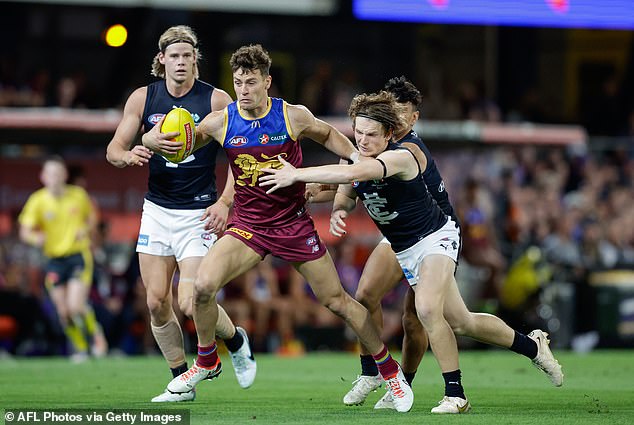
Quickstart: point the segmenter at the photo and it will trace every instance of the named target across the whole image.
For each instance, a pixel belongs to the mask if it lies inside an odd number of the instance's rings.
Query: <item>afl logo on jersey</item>
[[[263,134],[259,136],[259,143],[262,144],[266,144],[268,143],[270,139],[268,135],[269,134]]]
[[[248,143],[248,139],[246,137],[242,136],[235,136],[229,140],[228,144],[234,146],[242,146],[247,144]]]
[[[166,114],[158,113],[157,114],[153,114],[148,117],[148,121],[153,125],[156,125],[165,115]]]

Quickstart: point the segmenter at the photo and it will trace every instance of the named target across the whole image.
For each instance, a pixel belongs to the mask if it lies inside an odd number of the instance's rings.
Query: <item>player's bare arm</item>
[[[358,154],[357,150],[349,139],[339,131],[329,124],[317,118],[303,105],[289,105],[287,107],[287,112],[292,132],[298,140],[308,138],[323,145],[327,149],[343,158],[350,159],[355,159]]]
[[[425,172],[427,165],[427,158],[425,154],[419,147],[416,143],[406,142],[401,145],[409,149],[413,153],[420,165],[421,173]]]
[[[201,218],[201,222],[206,220],[205,229],[217,234],[222,233],[226,228],[229,210],[233,204],[233,199],[235,194],[234,181],[233,175],[230,167],[228,167],[227,180],[222,194],[215,203],[207,208]]]
[[[199,149],[214,140],[221,145],[224,139],[226,107],[225,109],[215,111],[207,115],[196,128],[195,144],[194,151]]]
[[[46,235],[40,230],[33,226],[27,225],[21,225],[19,229],[19,236],[21,240],[29,245],[39,248],[43,246],[46,239]]]
[[[134,91],[127,100],[124,109],[122,118],[116,130],[114,135],[107,148],[106,155],[106,159],[113,165],[119,168],[130,166],[142,166],[147,163],[152,155],[152,151],[141,145],[133,145],[141,129],[143,112],[147,91],[145,86]]]
[[[218,111],[223,109],[234,101],[229,94],[225,91],[221,89],[214,88],[211,98],[211,111]]]
[[[366,158],[352,165],[327,165],[297,169],[282,158],[278,158],[283,165],[280,169],[267,168],[262,170],[269,174],[260,178],[260,187],[272,186],[266,193],[271,193],[280,188],[286,187],[298,182],[313,182],[334,184],[349,183],[356,181],[378,180],[385,177],[394,176],[403,180],[411,179],[418,174],[418,168],[414,159],[410,153],[404,150],[382,152],[376,159],[372,158]]]
[[[355,192],[351,185],[340,185],[335,196],[333,204],[333,208],[330,219],[330,226],[329,230],[331,234],[338,237],[342,237],[347,233],[345,220],[349,214],[356,206],[356,201],[357,197]]]

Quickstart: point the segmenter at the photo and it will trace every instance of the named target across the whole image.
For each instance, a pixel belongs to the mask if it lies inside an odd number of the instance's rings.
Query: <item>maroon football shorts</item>
[[[268,253],[290,262],[305,262],[315,260],[321,257],[326,253],[326,249],[317,232],[313,221],[308,213],[304,213],[291,223],[281,227],[266,226],[262,227],[244,223],[235,218],[228,226],[225,235],[231,235],[244,243],[258,253],[263,259]]]

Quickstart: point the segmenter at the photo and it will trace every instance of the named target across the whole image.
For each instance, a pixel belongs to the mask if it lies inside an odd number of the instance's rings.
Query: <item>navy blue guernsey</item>
[[[177,164],[172,163],[156,152],[149,161],[149,169],[148,192],[144,198],[165,208],[174,209],[204,209],[216,201],[217,195],[215,177],[216,157],[219,147],[219,143],[210,143],[196,151],[182,162]],[[143,124],[145,132],[149,131],[163,116],[173,108],[182,107],[188,110],[192,115],[197,126],[206,115],[211,112],[211,96],[215,87],[196,79],[191,91],[179,98],[171,96],[167,90],[165,79],[147,85],[147,94],[143,116]]]
[[[448,194],[446,190],[444,182],[439,172],[431,153],[427,147],[417,134],[412,130],[396,143],[411,143],[417,145],[423,152],[427,158],[427,166],[423,174],[423,178],[431,195],[441,209],[446,215],[451,217],[454,222],[459,223],[456,213],[449,200]]]
[[[352,186],[378,228],[391,244],[394,251],[398,253],[414,245],[425,237],[443,227],[448,219],[432,197],[427,189],[423,176],[419,173],[415,178],[406,181],[391,177],[378,180],[362,182],[354,182]],[[400,143],[390,143],[386,150],[407,149],[402,147]]]

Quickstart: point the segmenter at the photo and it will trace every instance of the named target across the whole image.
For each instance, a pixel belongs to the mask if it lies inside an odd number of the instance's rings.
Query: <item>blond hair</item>
[[[193,46],[196,57],[196,62],[193,69],[195,78],[199,77],[198,63],[202,57],[198,48],[198,40],[197,36],[191,27],[183,25],[169,27],[160,37],[158,43],[159,51],[154,57],[152,65],[151,74],[156,77],[165,78],[165,66],[159,62],[159,55],[163,53],[164,54],[167,47],[172,44],[179,43],[187,43]]]

